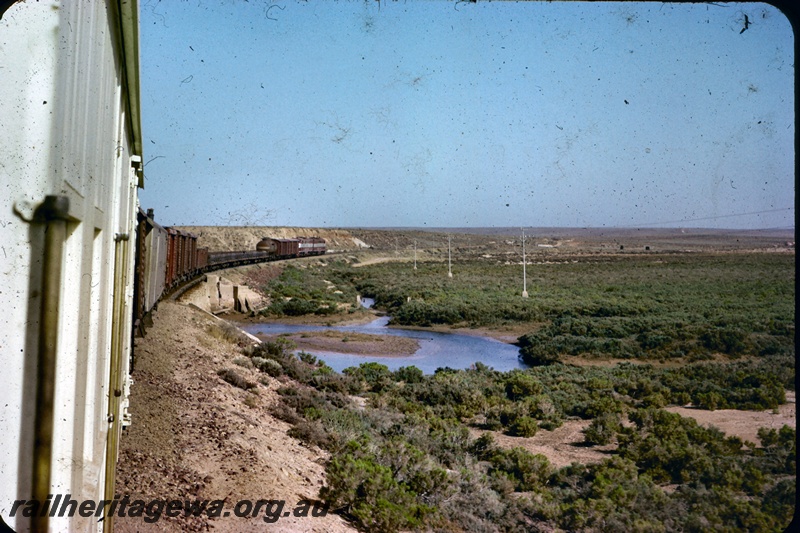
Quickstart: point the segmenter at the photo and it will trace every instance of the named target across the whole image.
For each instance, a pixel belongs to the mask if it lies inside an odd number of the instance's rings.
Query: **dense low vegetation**
[[[248,354],[257,369],[285,381],[274,414],[293,425],[292,435],[332,453],[321,498],[364,530],[509,531],[595,530],[612,531],[783,531],[795,513],[796,433],[791,427],[758,430],[759,442],[744,442],[663,409],[668,406],[690,404],[700,409],[774,409],[786,401],[785,390],[794,390],[794,256],[781,254],[651,255],[618,258],[582,258],[578,261],[529,267],[529,299],[519,298],[519,265],[506,265],[478,259],[457,264],[451,279],[442,264],[423,264],[415,271],[402,264],[378,264],[355,269],[340,262],[323,268],[288,268],[265,288],[272,295],[271,315],[352,311],[356,293],[371,297],[398,324],[421,326],[440,324],[481,326],[528,325],[530,332],[519,339],[521,355],[532,368],[501,373],[479,363],[467,371],[444,368],[429,376],[412,366],[393,371],[378,363],[365,363],[338,374],[308,353],[295,354],[288,340],[262,344]],[[492,436],[496,432],[528,438],[576,419],[590,421],[584,432],[585,446],[602,446],[609,458],[599,463],[555,468],[544,456],[498,446]],[[568,366],[572,357],[632,360],[611,366]]]
[[[385,365],[369,362],[337,374],[311,354],[293,355],[290,342],[282,340],[254,348],[249,354],[255,366],[275,377],[291,377],[279,391],[284,400],[273,410],[276,416],[294,425],[291,434],[309,444],[329,450],[328,483],[320,494],[333,508],[369,531],[416,529],[487,531],[576,530],[596,529],[620,531],[639,530],[671,531],[712,529],[782,531],[795,511],[796,432],[788,427],[759,430],[760,443],[744,442],[660,408],[717,395],[717,405],[757,408],[773,407],[784,401],[784,389],[793,387],[793,359],[786,357],[771,358],[770,362],[697,363],[678,369],[657,369],[648,365],[621,364],[614,367],[569,367],[561,364],[502,373],[480,364],[469,370],[442,369],[429,376],[411,366],[392,372]],[[617,450],[599,464],[554,468],[545,457],[520,448],[502,449],[495,444],[491,431],[473,439],[468,428],[503,431],[511,435],[530,436],[574,418],[593,420],[585,432],[586,445],[614,444]],[[355,403],[353,394],[367,398],[366,407]]]
[[[391,315],[393,324],[417,326],[445,325],[498,326],[509,324],[531,324],[531,332],[519,338],[522,358],[531,365],[548,364],[571,356],[655,360],[708,360],[720,355],[733,359],[750,356],[794,355],[794,256],[781,254],[668,254],[603,258],[585,257],[569,263],[529,265],[529,299],[520,298],[520,265],[495,264],[476,259],[458,263],[453,279],[446,276],[446,264],[428,263],[413,271],[407,264],[384,263],[356,268],[337,262],[324,268],[288,268],[265,288],[274,301],[268,312],[275,315],[328,314],[354,303],[356,293],[375,298],[377,307]]]
[[[339,312],[344,308],[353,311],[356,298],[355,288],[346,280],[342,278],[344,271],[340,268],[299,268],[290,264],[282,270],[281,275],[270,281],[261,288],[271,297],[271,305],[261,313],[266,315],[277,316],[299,316],[311,314],[328,315]]]

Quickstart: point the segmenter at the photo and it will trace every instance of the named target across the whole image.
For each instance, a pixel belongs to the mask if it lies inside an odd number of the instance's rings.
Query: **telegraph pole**
[[[417,270],[417,254],[416,239],[414,242],[414,270]]]
[[[453,277],[451,267],[451,237],[452,236],[448,235],[448,277],[451,278]]]
[[[523,260],[523,285],[522,298],[528,298],[527,286],[526,273],[526,261],[525,244],[525,240],[524,227],[522,230],[522,238]]]

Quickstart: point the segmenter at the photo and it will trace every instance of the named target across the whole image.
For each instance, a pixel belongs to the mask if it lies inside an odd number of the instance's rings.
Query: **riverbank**
[[[327,321],[317,325],[278,320],[250,322],[241,325],[245,331],[266,341],[281,337],[290,338],[299,348],[316,356],[337,371],[371,361],[383,363],[391,370],[396,370],[404,366],[414,366],[426,374],[434,374],[439,368],[468,369],[479,363],[499,371],[505,371],[527,368],[519,357],[519,348],[515,345],[477,334],[466,334],[462,331],[435,330],[423,328],[387,327],[388,317],[383,316],[366,323],[342,325]]]
[[[386,335],[376,335],[360,333],[328,330],[324,331],[303,331],[292,334],[270,335],[257,334],[256,337],[263,341],[272,341],[279,337],[288,339],[295,343],[298,349],[306,351],[316,351],[340,353],[374,357],[396,357],[413,355],[419,348],[419,342],[415,339]]]
[[[365,325],[385,315],[381,312],[368,309],[362,309],[352,313],[342,313],[330,315],[319,315],[311,314],[299,316],[284,316],[278,317],[241,315],[235,316],[231,314],[230,318],[238,324],[244,326],[256,324],[274,324],[305,325],[319,327],[336,327]],[[428,327],[393,325],[387,326],[392,329],[399,330],[456,334],[478,337],[487,337],[508,344],[516,344],[519,337],[538,329],[539,324],[515,324],[513,325],[504,325],[497,328],[438,325]]]
[[[270,316],[242,314],[236,315],[233,314],[229,315],[230,320],[243,325],[281,323],[295,325],[324,326],[346,326],[367,324],[384,315],[378,312],[366,309],[361,309],[354,312],[340,313],[328,315],[323,315],[309,314],[297,316]]]
[[[516,345],[519,337],[538,329],[539,325],[521,324],[515,324],[502,326],[497,328],[479,327],[437,325],[425,327],[393,325],[392,328],[400,330],[417,331],[425,331],[448,334],[456,334],[477,337],[484,337],[508,344]]]
[[[362,308],[353,312],[324,315],[311,314],[299,316],[289,316],[273,317],[259,315],[231,317],[236,325],[248,331],[259,324],[297,327],[308,326],[313,329],[274,334],[254,333],[261,341],[270,341],[280,337],[287,338],[296,344],[297,349],[307,351],[346,354],[368,357],[406,357],[414,355],[421,347],[418,339],[389,334],[369,333],[326,329],[322,330],[315,328],[345,328],[365,326],[385,316],[382,312],[366,308]],[[508,345],[514,345],[520,336],[531,331],[530,325],[518,325],[495,329],[485,328],[453,327],[442,325],[427,327],[405,326],[382,326],[389,330],[427,333],[464,335],[470,337],[492,339]]]

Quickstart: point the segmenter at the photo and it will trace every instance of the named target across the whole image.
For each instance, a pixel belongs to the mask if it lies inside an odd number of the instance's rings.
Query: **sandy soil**
[[[372,265],[393,262],[401,262],[406,263],[413,262],[414,258],[407,250],[404,250],[402,255],[394,256],[389,255],[361,254],[358,257],[359,261],[352,263],[352,267],[357,268]],[[417,260],[419,261],[442,260],[429,254],[418,253]]]
[[[471,435],[476,438],[485,433],[491,433],[496,444],[503,448],[510,449],[516,447],[520,447],[534,454],[543,454],[554,467],[561,468],[575,462],[586,464],[598,463],[607,458],[611,458],[611,453],[616,447],[615,445],[599,446],[587,446],[583,444],[584,438],[582,431],[590,425],[590,420],[567,420],[561,426],[552,431],[540,429],[534,437],[512,437],[496,431],[489,431],[470,428]]]
[[[530,333],[537,329],[537,325],[525,324],[515,324],[513,325],[506,325],[495,328],[484,327],[478,328],[438,325],[428,327],[394,326],[398,329],[404,329],[424,331],[431,331],[445,333],[454,333],[462,335],[467,335],[487,337],[506,343],[513,344],[517,342],[520,336]]]
[[[611,456],[616,448],[615,444],[600,446],[588,446],[584,444],[583,430],[589,426],[592,421],[584,420],[566,420],[562,426],[552,431],[540,429],[534,437],[527,438],[509,436],[497,431],[488,431],[471,428],[469,433],[476,438],[485,433],[491,433],[497,445],[506,448],[521,447],[532,453],[545,455],[552,465],[558,468],[577,462],[585,464],[597,463]],[[796,407],[794,391],[786,391],[787,401],[775,411],[754,411],[722,410],[710,411],[686,407],[669,407],[665,410],[687,417],[694,418],[699,424],[707,427],[714,426],[729,436],[735,436],[755,444],[761,444],[756,434],[760,427],[779,429],[785,424],[796,430]]]
[[[688,407],[667,407],[668,411],[680,414],[681,416],[694,418],[699,424],[707,427],[714,426],[729,435],[735,436],[758,445],[760,442],[757,436],[758,429],[763,427],[778,430],[785,424],[796,430],[796,393],[792,391],[786,391],[787,403],[778,407],[777,412],[767,411],[752,411],[724,410],[709,411]]]
[[[219,333],[219,320],[196,309],[175,303],[161,302],[155,317],[155,324],[143,339],[137,339],[131,403],[132,424],[123,435],[117,473],[117,493],[135,499],[222,499],[229,513],[239,500],[275,499],[286,500],[285,510],[291,510],[302,499],[314,500],[324,483],[324,465],[328,455],[321,450],[307,448],[286,435],[289,425],[272,417],[267,410],[277,399],[277,381],[268,378],[251,393],[231,385],[216,375],[219,369],[233,368],[253,383],[263,374],[233,364],[239,348]],[[154,531],[204,531],[210,528],[219,532],[271,531],[345,532],[354,530],[336,515],[313,518],[283,517],[274,524],[264,523],[263,514],[254,518],[238,518],[231,512],[230,516],[211,519],[206,517],[168,518],[164,516],[156,523],[146,524],[142,518],[116,517],[116,532]]]
[[[419,342],[415,339],[386,335],[377,335],[336,331],[310,331],[308,332],[300,332],[290,335],[281,335],[282,337],[290,339],[296,344],[298,349],[342,353],[348,353],[367,356],[391,357],[413,355],[419,347]],[[278,335],[256,335],[263,340],[270,340],[278,337]]]
[[[616,444],[601,446],[588,446],[584,444],[583,430],[589,426],[592,421],[584,420],[566,420],[562,426],[552,431],[540,429],[534,437],[527,438],[509,436],[497,431],[488,431],[471,428],[469,433],[476,438],[485,433],[491,433],[497,445],[507,449],[521,447],[532,453],[545,455],[553,466],[559,468],[575,462],[586,464],[597,463],[612,456]],[[699,424],[707,427],[714,426],[729,436],[736,436],[757,445],[761,444],[756,434],[760,427],[779,429],[785,424],[796,430],[796,412],[795,393],[787,390],[787,403],[778,407],[777,412],[767,411],[752,411],[724,410],[710,411],[685,407],[669,407],[665,410],[687,417],[694,418]]]

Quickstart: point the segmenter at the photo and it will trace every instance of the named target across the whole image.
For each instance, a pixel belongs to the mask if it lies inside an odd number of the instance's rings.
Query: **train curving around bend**
[[[254,250],[210,252],[207,248],[198,247],[196,235],[173,228],[164,227],[155,222],[152,209],[145,212],[140,209],[137,218],[137,229],[133,324],[136,332],[142,332],[144,320],[163,297],[187,282],[207,272],[249,264],[326,254],[326,241],[319,237],[298,237],[290,239],[266,237],[257,243]]]
[[[29,512],[34,507],[45,510],[58,495],[76,501],[111,502],[115,497],[115,470],[123,427],[131,423],[127,410],[134,331],[163,296],[190,279],[214,268],[326,253],[322,239],[264,239],[254,250],[212,253],[198,246],[194,235],[161,226],[139,208],[138,190],[144,186],[143,144],[139,83],[139,6],[137,0],[50,1],[0,2],[0,69],[0,290],[4,305],[0,318],[0,426],[0,518],[15,531],[113,531],[115,517],[82,512],[59,517],[55,512]]]

